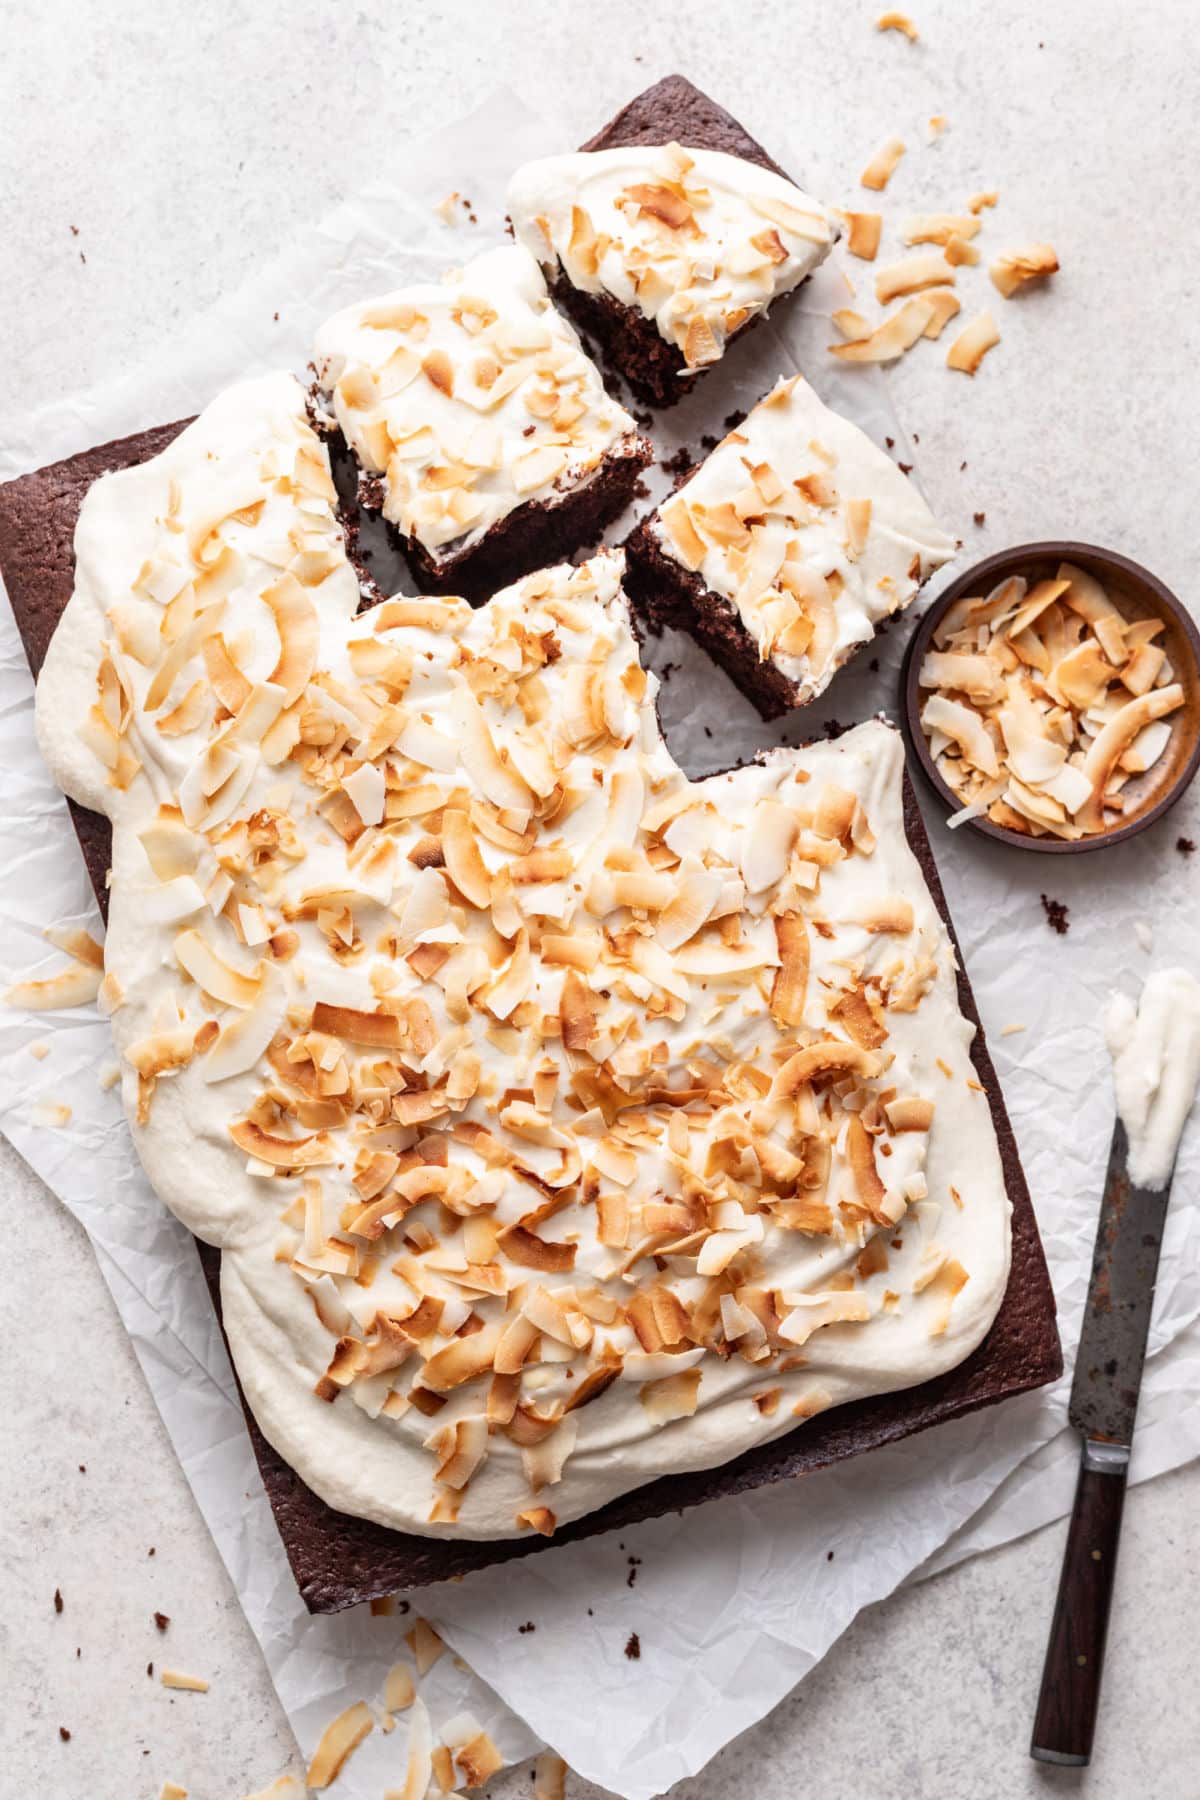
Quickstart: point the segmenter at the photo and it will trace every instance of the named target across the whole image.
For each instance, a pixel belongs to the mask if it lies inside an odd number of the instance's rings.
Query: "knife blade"
[[[1127,1165],[1128,1142],[1124,1125],[1116,1122],[1101,1205],[1088,1294],[1071,1389],[1068,1420],[1086,1437],[1121,1446],[1131,1446],[1151,1316],[1161,1245],[1170,1196],[1170,1181],[1160,1191],[1135,1186],[1129,1176]]]
[[[1039,1761],[1079,1766],[1090,1762],[1127,1476],[1162,1241],[1170,1195],[1170,1178],[1160,1189],[1141,1188],[1129,1178],[1127,1130],[1116,1121],[1098,1223],[1089,1288],[1073,1376],[1068,1417],[1083,1438],[1082,1459],[1029,1753]]]

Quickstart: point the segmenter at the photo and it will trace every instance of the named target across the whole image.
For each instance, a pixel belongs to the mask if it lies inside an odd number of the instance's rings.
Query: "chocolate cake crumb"
[[[986,511],[975,511],[973,515],[974,523],[978,526],[984,525],[986,521]]]
[[[719,440],[712,434],[703,434],[700,439],[700,444],[707,454],[716,448]]]
[[[527,1621],[518,1627],[519,1634],[526,1634],[534,1632],[536,1628],[535,1622]]]
[[[894,449],[895,445],[895,439],[891,436],[885,436],[885,445],[888,450]]]
[[[1040,897],[1047,921],[1051,929],[1060,935],[1066,935],[1069,929],[1068,904],[1053,899],[1043,892]]]
[[[662,459],[659,465],[662,470],[669,475],[681,476],[685,474],[694,466],[692,456],[686,446],[680,446],[672,456]]]
[[[80,1473],[87,1473],[87,1468],[86,1464],[80,1463],[78,1467]]]
[[[726,433],[737,430],[744,421],[746,416],[745,410],[735,410],[726,416],[723,424]]]
[[[63,1597],[60,1590],[56,1588],[53,1599],[54,1608],[55,1614],[62,1614],[64,1607]]]
[[[650,498],[650,490],[647,484],[643,478],[639,478],[634,485],[632,492],[635,498],[644,500]]]
[[[627,1558],[629,1566],[626,1582],[627,1587],[632,1589],[635,1585],[637,1577],[637,1571],[643,1560],[639,1557],[631,1555]]]
[[[827,1562],[833,1562],[835,1553],[831,1548],[827,1553],[826,1558]]]
[[[147,1553],[148,1557],[154,1557],[156,1553],[156,1550],[154,1546],[148,1548]]]
[[[1185,836],[1180,836],[1176,841],[1175,847],[1178,852],[1185,857],[1193,854],[1196,849],[1196,844],[1194,840]]]
[[[878,672],[880,665],[879,657],[872,657],[869,662],[869,669],[873,672]]]
[[[273,312],[273,322],[278,322],[280,317],[278,310]]]
[[[70,1730],[64,1726],[60,1725],[58,1729],[60,1740],[65,1743],[70,1741],[72,1735]]]
[[[919,444],[920,440],[919,436],[916,432],[912,432],[912,442],[915,444]]]
[[[631,1632],[624,1648],[624,1655],[631,1660],[636,1660],[640,1659],[641,1652],[639,1635],[635,1632]]]
[[[906,476],[910,474],[914,465],[898,460],[897,465],[901,472]]]
[[[165,1632],[170,1624],[170,1616],[159,1611],[155,1611],[153,1615],[154,1622],[157,1628],[161,1632]]]
[[[643,410],[632,409],[632,415],[635,421],[643,430],[647,430],[653,425],[654,421],[653,414]]]
[[[146,1664],[146,1675],[152,1679],[154,1671],[154,1665],[152,1660]]]
[[[967,460],[964,459],[960,464],[960,472],[964,472],[968,466]]]

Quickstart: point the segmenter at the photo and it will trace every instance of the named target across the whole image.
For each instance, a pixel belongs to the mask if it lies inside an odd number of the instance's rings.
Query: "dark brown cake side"
[[[700,371],[689,372],[681,350],[661,336],[654,321],[607,293],[591,294],[575,287],[561,270],[548,280],[555,303],[570,316],[598,350],[603,363],[623,379],[637,398],[656,407],[669,407],[690,391]],[[788,180],[793,180],[734,117],[680,74],[665,77],[631,101],[608,124],[579,147],[584,153],[636,145],[656,146],[676,141],[683,146],[727,153],[766,168]],[[759,312],[731,336],[730,343],[755,327],[767,315]],[[799,291],[798,287],[772,304],[782,307]]]
[[[645,1485],[558,1532],[552,1542],[560,1544],[813,1470],[1051,1381],[1062,1371],[1054,1299],[1015,1142],[966,976],[959,972],[959,1004],[977,1028],[971,1057],[989,1101],[1012,1209],[1012,1269],[1001,1309],[983,1343],[955,1370],[915,1388],[842,1406],[716,1469],[669,1477]],[[248,1430],[285,1549],[305,1603],[313,1612],[332,1612],[383,1593],[399,1591],[546,1549],[544,1538],[474,1543],[404,1534],[332,1510],[311,1491],[265,1439],[244,1404]],[[0,487],[0,567],[35,675],[73,585],[73,531],[83,495],[99,474],[149,459],[183,428],[177,424],[110,444]],[[915,796],[905,783],[906,831],[939,911],[954,934]],[[108,821],[75,811],[91,881],[102,903],[110,843]],[[201,1258],[219,1314],[218,1253],[200,1244]]]
[[[768,722],[806,703],[796,686],[773,662],[763,659],[755,641],[730,602],[707,587],[699,573],[687,569],[664,553],[649,527],[654,515],[641,521],[626,542],[627,562],[626,590],[642,621],[656,634],[668,626],[681,629],[694,638]]]
[[[606,527],[631,504],[643,472],[653,458],[653,446],[640,435],[612,449],[591,478],[548,499],[527,501],[496,522],[475,545],[446,557],[434,556],[388,521],[389,540],[404,557],[423,592],[463,596],[476,606],[529,571],[575,557],[580,551],[596,548]],[[381,515],[385,493],[380,477],[363,476],[358,483],[358,499],[365,513]]]

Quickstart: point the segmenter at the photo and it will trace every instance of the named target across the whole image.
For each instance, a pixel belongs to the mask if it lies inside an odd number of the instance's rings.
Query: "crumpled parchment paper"
[[[423,1685],[435,1723],[470,1707],[512,1760],[547,1740],[581,1773],[632,1800],[659,1794],[760,1718],[818,1661],[859,1610],[905,1581],[1021,1534],[1069,1509],[1076,1452],[1063,1383],[808,1478],[505,1565],[414,1597],[470,1666],[444,1656]],[[188,1235],[155,1199],[136,1162],[116,1094],[101,1090],[96,1072],[110,1056],[107,1024],[89,1011],[29,1014],[0,1010],[0,1128],[87,1229],[194,1493],[230,1572],[306,1756],[333,1715],[356,1698],[375,1699],[411,1616],[310,1618],[301,1606],[259,1482],[218,1330]],[[949,832],[930,807],[933,843],[1017,1134],[1056,1286],[1067,1358],[1076,1339],[1112,1122],[1111,1086],[1099,1020],[1110,987],[1136,989],[1152,965],[1195,959],[1196,876],[1170,846],[1181,832],[1200,837],[1200,788],[1150,834],[1098,857],[1047,860]],[[4,424],[0,479],[108,438],[193,412],[228,382],[261,369],[305,366],[313,329],[335,306],[462,261],[501,237],[504,183],[512,166],[571,141],[502,92],[465,122],[397,155],[394,171],[344,203],[136,375]],[[0,979],[6,985],[62,963],[40,935],[46,920],[99,923],[64,807],[35,751],[31,683],[8,607],[0,608],[0,753],[8,799],[0,829]],[[851,721],[894,706],[905,624],[898,624],[836,682],[825,702],[780,728],[767,727],[695,646],[670,636],[649,653],[666,676],[661,713],[675,756],[693,775],[814,732],[827,717]],[[661,456],[712,433],[794,367],[803,367],[829,401],[912,462],[878,371],[835,368],[823,349],[833,336],[825,314],[847,297],[836,261],[811,283],[786,325],[764,327],[653,431]],[[1183,1202],[1168,1220],[1134,1462],[1136,1480],[1200,1455],[1200,1237]],[[402,1714],[395,1733],[374,1732],[338,1778],[342,1800],[371,1800],[403,1775],[407,1735]],[[447,225],[434,207],[454,189],[469,197],[480,224]],[[1177,1172],[1180,1201],[1200,1176],[1200,1131],[1191,1130]],[[1050,932],[1037,896],[1045,888],[1070,906],[1070,936]],[[65,1128],[41,1125],[46,1100],[71,1105]],[[1152,924],[1153,952],[1138,948],[1134,921]],[[635,1631],[641,1651],[635,1666],[624,1648]],[[942,505],[950,529],[966,522]]]

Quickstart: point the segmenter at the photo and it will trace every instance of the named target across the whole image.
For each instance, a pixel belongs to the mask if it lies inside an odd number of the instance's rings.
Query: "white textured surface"
[[[571,85],[582,130],[673,65],[706,86],[770,141],[773,111],[812,156],[795,174],[829,197],[850,200],[865,156],[894,129],[911,145],[886,211],[959,206],[967,191],[996,184],[1003,200],[986,239],[995,246],[1051,236],[1065,267],[1053,293],[994,308],[1006,337],[973,386],[916,357],[895,377],[898,406],[921,444],[932,503],[966,459],[970,495],[988,516],[979,547],[1053,534],[1096,538],[1140,556],[1185,591],[1192,572],[1191,487],[1174,473],[1192,460],[1189,370],[1200,346],[1188,295],[1197,226],[1178,210],[1168,147],[1187,138],[1199,95],[1184,43],[1192,8],[1166,0],[1136,16],[1116,0],[993,5],[984,15],[951,0],[913,0],[921,46],[871,31],[875,6],[758,4],[690,7],[679,57],[656,48],[634,61],[644,5],[426,5],[419,18],[395,6],[107,4],[84,9],[49,0],[21,19],[20,49],[0,62],[0,109],[20,155],[0,162],[7,253],[0,267],[9,398],[17,411],[141,359],[341,194],[347,171],[391,158],[404,137],[465,110],[505,79],[536,106]],[[170,1777],[200,1800],[228,1800],[287,1766],[289,1739],[234,1597],[188,1494],[82,1235],[6,1147],[0,1145],[8,1269],[1,1502],[8,1579],[0,1642],[10,1740],[0,1791],[47,1800],[151,1800]],[[1191,1793],[1199,1741],[1188,1653],[1200,1590],[1188,1543],[1200,1482],[1192,1468],[1131,1495],[1096,1763],[1087,1776],[1036,1771],[1024,1753],[1063,1528],[967,1565],[868,1614],[771,1720],[679,1792],[692,1800],[754,1792],[775,1800],[803,1789],[823,1800],[861,1792],[990,1800],[1062,1790],[1115,1799],[1141,1788]],[[212,1677],[208,1696],[170,1695],[145,1675],[148,1658]],[[951,120],[945,143],[926,151],[920,125],[934,111]],[[524,1775],[495,1784],[501,1796],[530,1791]],[[173,1620],[163,1638],[150,1617],[157,1606]]]

